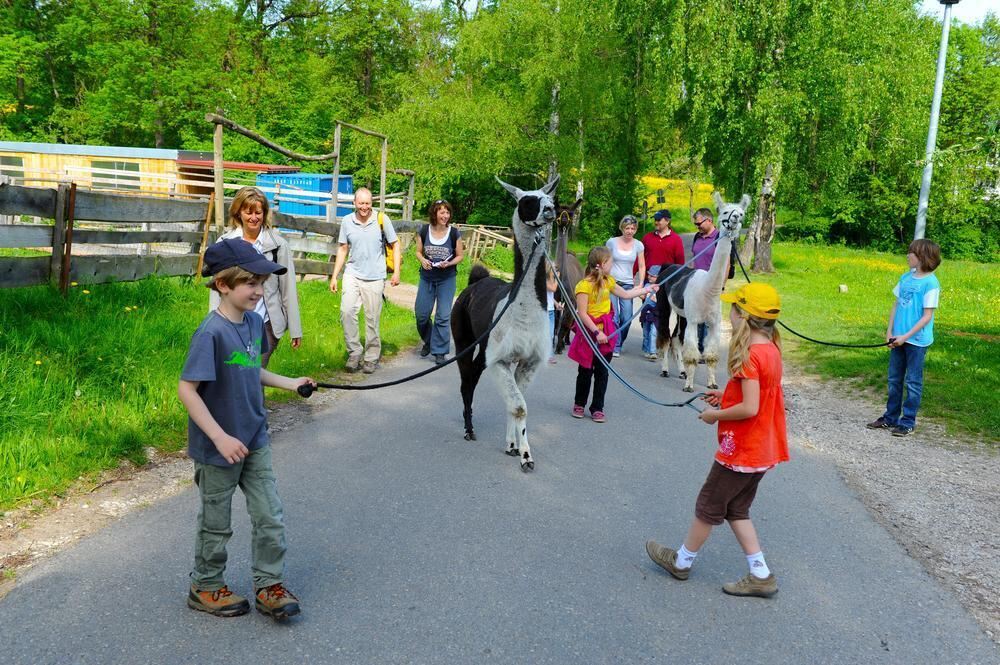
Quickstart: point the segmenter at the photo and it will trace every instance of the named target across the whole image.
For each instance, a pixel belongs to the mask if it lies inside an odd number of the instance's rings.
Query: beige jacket
[[[263,256],[288,268],[284,275],[274,275],[264,282],[264,297],[265,303],[274,334],[279,340],[287,331],[293,339],[302,338],[302,332],[293,259],[287,242],[275,228],[263,228],[258,239],[263,247]],[[222,235],[219,240],[230,238],[243,239],[242,228],[235,228]],[[210,296],[209,311],[216,310],[220,301],[219,294],[211,289]]]

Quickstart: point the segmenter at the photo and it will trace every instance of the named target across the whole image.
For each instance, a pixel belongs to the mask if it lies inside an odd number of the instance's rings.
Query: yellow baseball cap
[[[765,319],[777,319],[780,313],[781,307],[780,297],[775,289],[769,285],[761,283],[749,283],[732,293],[723,293],[720,297],[720,301],[736,304],[750,315]]]

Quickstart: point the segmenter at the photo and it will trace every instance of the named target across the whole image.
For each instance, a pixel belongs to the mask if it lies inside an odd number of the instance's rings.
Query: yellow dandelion
[[[131,307],[127,306],[125,306],[124,309],[125,312],[129,312],[131,311]]]
[[[37,365],[41,365],[42,363],[42,361],[40,360],[36,360],[35,363]]]
[[[69,284],[73,287],[79,286],[78,285],[78,283],[74,281]]]
[[[91,292],[88,290],[85,289],[81,292],[84,294],[89,295]]]
[[[22,484],[26,481],[25,480],[24,477],[19,475],[16,478],[17,483]]]

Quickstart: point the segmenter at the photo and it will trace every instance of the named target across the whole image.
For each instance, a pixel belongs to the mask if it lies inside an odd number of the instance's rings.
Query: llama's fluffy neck
[[[540,301],[540,305],[544,310],[547,306],[543,260],[545,255],[545,249],[549,244],[551,232],[551,225],[546,225],[537,229],[526,225],[515,218],[513,227],[514,233],[514,282],[516,283],[525,276],[516,298],[519,302],[532,297]],[[539,240],[536,248],[536,236]],[[539,283],[541,289],[539,293]]]
[[[712,262],[709,269],[706,284],[705,295],[715,299],[721,294],[725,285],[727,274],[727,263],[731,251],[732,243],[732,239],[724,230],[719,237],[719,241],[716,246]]]

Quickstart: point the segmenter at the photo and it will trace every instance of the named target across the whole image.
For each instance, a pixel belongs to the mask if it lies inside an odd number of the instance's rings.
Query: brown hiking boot
[[[678,580],[687,580],[690,574],[690,568],[678,568],[676,565],[677,555],[677,551],[660,545],[654,541],[651,540],[646,542],[646,550],[649,558],[669,573]]]
[[[188,606],[193,609],[206,612],[219,617],[232,617],[246,614],[250,608],[247,599],[233,593],[225,585],[220,589],[212,591],[201,591],[192,586],[187,599]]]
[[[283,620],[301,613],[297,598],[280,583],[257,590],[256,595],[256,607],[259,612],[270,615],[277,620]]]
[[[768,598],[774,595],[778,592],[777,580],[773,573],[766,578],[758,578],[749,573],[745,577],[734,583],[727,583],[723,585],[723,591],[727,594],[737,596],[752,596]]]

